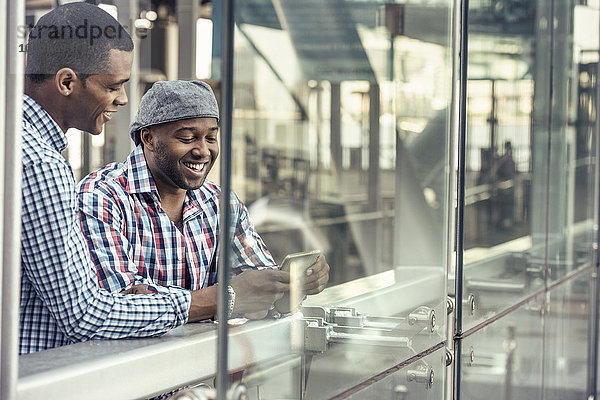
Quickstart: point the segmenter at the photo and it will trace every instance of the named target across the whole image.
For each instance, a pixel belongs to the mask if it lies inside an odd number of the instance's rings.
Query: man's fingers
[[[131,287],[120,292],[122,294],[151,294],[154,292],[149,291],[146,286],[146,285],[142,284],[138,284]]]
[[[324,289],[328,281],[329,277],[329,272],[330,268],[326,261],[324,256],[321,255],[317,261],[307,270],[303,286],[306,294],[314,294],[318,293]]]
[[[310,281],[306,281],[304,285],[304,290],[306,294],[315,294],[319,293],[326,287],[329,277],[328,275],[322,275],[315,279]]]
[[[328,276],[328,273],[321,271],[317,272],[313,270],[312,273],[309,274],[307,270],[307,274],[303,279],[305,285],[311,284],[321,279],[325,276]]]
[[[328,274],[330,268],[326,261],[324,256],[319,256],[318,260],[310,266],[307,270],[305,274],[308,277],[316,275],[327,274]]]

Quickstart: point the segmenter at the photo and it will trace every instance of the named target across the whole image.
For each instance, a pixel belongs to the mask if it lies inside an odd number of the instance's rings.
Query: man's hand
[[[259,319],[265,317],[274,302],[282,298],[285,293],[289,291],[289,284],[290,280],[289,273],[277,270],[247,270],[238,275],[231,278],[230,283],[236,294],[235,299],[235,303],[233,312],[243,314],[249,318],[254,319]]]
[[[290,284],[290,291],[286,293],[283,297],[275,302],[277,310],[284,313],[294,310],[298,307],[306,295],[318,294],[325,288],[329,279],[329,266],[323,254],[321,254],[313,264],[306,270],[305,274],[297,279],[292,280]]]
[[[149,291],[146,286],[147,285],[141,284],[136,284],[138,285],[134,285],[130,288],[124,290],[119,293],[123,294],[153,294],[153,292]]]
[[[318,294],[325,288],[329,279],[329,272],[330,268],[323,254],[321,254],[313,265],[306,270],[306,276],[304,280],[304,286],[303,284],[304,294],[307,295]]]

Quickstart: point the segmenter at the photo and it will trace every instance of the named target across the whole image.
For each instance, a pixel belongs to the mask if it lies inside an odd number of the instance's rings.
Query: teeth
[[[192,169],[196,171],[202,171],[205,165],[206,164],[200,164],[188,163],[184,163],[184,165],[185,165],[191,169]]]
[[[106,111],[103,113],[109,117],[111,117],[114,112],[112,111]]]

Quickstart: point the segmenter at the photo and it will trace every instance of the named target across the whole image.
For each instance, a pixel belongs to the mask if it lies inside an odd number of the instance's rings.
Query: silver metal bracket
[[[447,367],[451,365],[454,360],[453,352],[448,348],[446,348],[445,351],[445,364]]]
[[[475,296],[471,293],[469,293],[466,299],[463,299],[463,306],[466,307],[472,317],[474,314],[476,307]]]
[[[399,320],[406,322],[407,319],[373,318],[358,314],[354,308],[302,307],[303,318],[297,321],[303,328],[303,351],[321,353],[325,352],[332,343],[368,346],[406,348],[410,347],[412,343],[411,339],[406,335],[406,331],[397,328]],[[413,324],[420,323],[423,314],[417,314],[413,317]]]
[[[434,371],[432,367],[424,363],[419,365],[415,368],[407,370],[407,380],[425,384],[427,388],[432,388],[434,381]]]
[[[471,366],[474,364],[475,358],[474,348],[471,345],[469,349],[468,353],[462,354],[463,361],[467,366]]]
[[[415,325],[428,327],[429,332],[433,332],[435,328],[436,324],[436,318],[434,310],[426,306],[422,306],[409,314],[408,319],[409,325],[413,326]]]
[[[349,307],[331,307],[303,306],[301,311],[305,318],[320,318],[325,322],[329,324],[334,324],[338,326],[362,328],[367,328],[397,330],[413,330],[416,328],[421,330],[425,328],[430,333],[434,332],[436,325],[436,318],[435,311],[429,307],[423,306],[419,307],[413,311],[406,317],[375,317],[359,313],[355,308]]]
[[[446,300],[446,307],[447,315],[449,315],[453,313],[455,308],[455,300],[453,297],[449,296],[448,296]]]

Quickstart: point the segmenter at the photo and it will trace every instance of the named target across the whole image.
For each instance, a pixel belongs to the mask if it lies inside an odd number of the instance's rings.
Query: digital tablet
[[[302,252],[298,253],[290,254],[286,256],[281,264],[281,270],[290,272],[293,276],[298,277],[303,276],[305,271],[312,265],[316,262],[321,252],[320,250],[311,250],[313,251]]]

